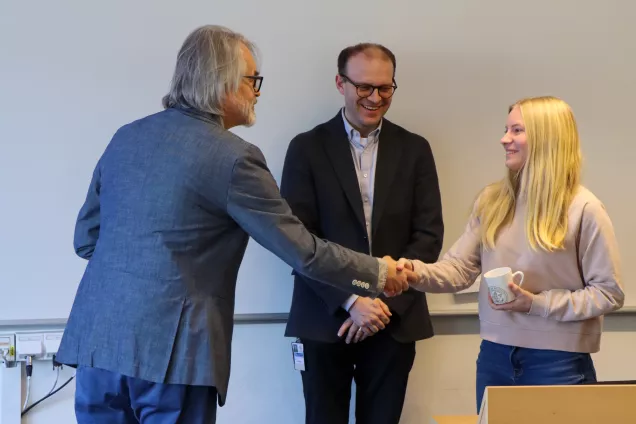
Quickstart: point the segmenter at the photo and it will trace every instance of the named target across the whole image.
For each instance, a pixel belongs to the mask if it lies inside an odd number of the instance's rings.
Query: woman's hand
[[[534,298],[534,294],[531,293],[510,282],[508,286],[509,288],[516,297],[513,301],[503,304],[498,305],[494,303],[489,292],[488,297],[490,305],[493,309],[498,310],[506,311],[527,313],[530,311]]]

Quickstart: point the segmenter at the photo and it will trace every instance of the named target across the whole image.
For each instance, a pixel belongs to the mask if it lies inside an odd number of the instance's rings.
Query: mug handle
[[[512,279],[514,283],[514,281],[515,277],[519,275],[521,278],[518,284],[517,284],[520,288],[522,284],[524,279],[524,274],[522,271],[518,271],[512,274]]]

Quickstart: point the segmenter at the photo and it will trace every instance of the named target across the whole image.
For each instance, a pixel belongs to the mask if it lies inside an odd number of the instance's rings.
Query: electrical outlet
[[[28,356],[35,360],[47,360],[52,359],[57,352],[59,348],[64,331],[46,331],[44,332],[34,332],[16,333],[16,348],[15,346],[16,357],[18,361],[24,361]]]
[[[4,363],[4,365],[8,367],[14,365],[16,358],[15,334],[0,334],[0,362]]]
[[[16,354],[17,360],[22,361],[26,360],[27,356],[33,359],[40,359],[44,354],[43,337],[43,333],[16,333]]]
[[[44,355],[43,359],[53,359],[53,356],[57,354],[60,346],[63,334],[62,330],[57,332],[49,332],[43,333]]]

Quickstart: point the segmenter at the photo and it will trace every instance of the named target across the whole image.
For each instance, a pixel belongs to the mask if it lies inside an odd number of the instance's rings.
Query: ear
[[[345,86],[344,88],[345,81],[340,75],[336,75],[335,80],[336,86],[339,92],[343,95],[344,95]]]

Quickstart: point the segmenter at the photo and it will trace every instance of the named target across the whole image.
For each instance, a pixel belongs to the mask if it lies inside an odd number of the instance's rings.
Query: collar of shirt
[[[359,132],[350,124],[345,115],[344,108],[342,108],[341,111],[342,117],[347,135],[351,143],[360,148],[365,148],[368,144],[377,143],[378,141],[382,126],[382,119],[377,128],[370,133],[366,139],[362,138]]]

